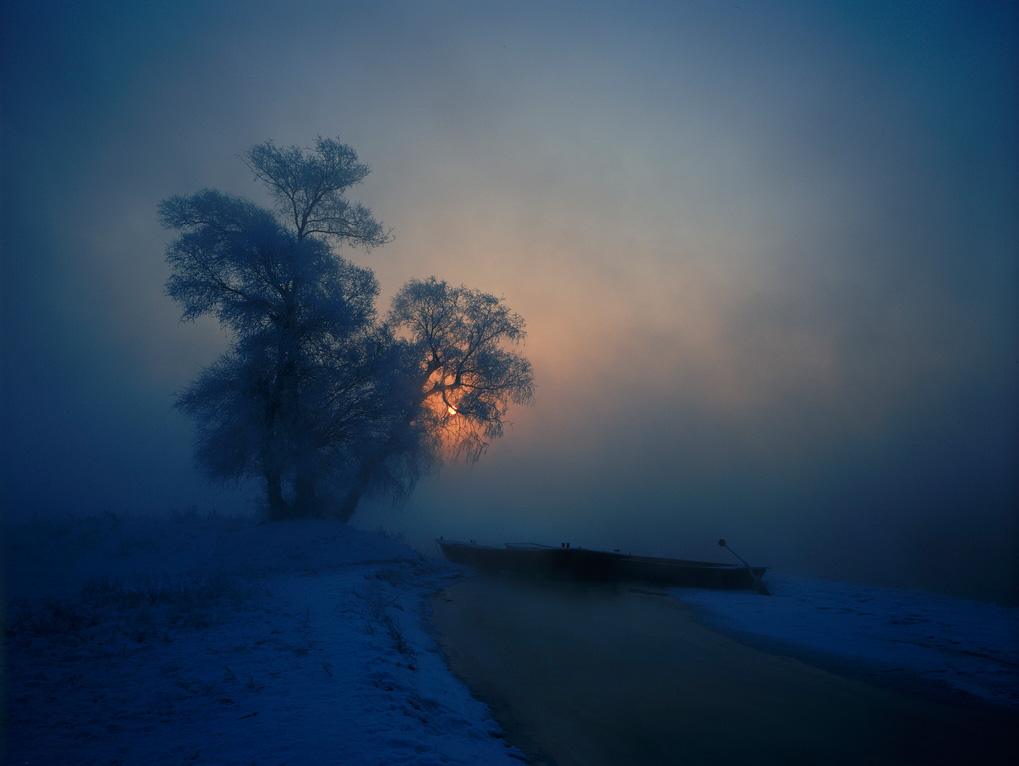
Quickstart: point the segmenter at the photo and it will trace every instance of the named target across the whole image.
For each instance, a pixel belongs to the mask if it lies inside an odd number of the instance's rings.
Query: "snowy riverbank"
[[[942,684],[993,704],[1019,710],[1019,610],[913,590],[893,589],[770,573],[766,580],[773,596],[764,599],[755,593],[690,589],[675,589],[674,596],[697,609],[704,623],[727,632],[741,633],[753,643],[825,661],[868,674],[877,680],[895,680],[895,674],[914,674],[928,681]]]
[[[3,651],[10,763],[218,763],[494,764],[519,762],[488,713],[449,672],[422,620],[423,596],[463,573],[424,557],[396,541],[325,521],[256,526],[250,520],[177,516],[166,520],[110,517],[9,526],[4,530],[5,598]]]
[[[468,573],[380,535],[321,520],[259,526],[251,520],[182,514],[154,519],[108,516],[6,525],[3,530],[2,688],[6,689],[7,754],[11,763],[424,764],[519,764],[522,754],[507,745],[490,713],[449,670],[426,626],[425,597]],[[767,581],[774,595],[680,589],[673,594],[696,609],[705,623],[777,650],[865,667],[875,679],[899,680],[902,671],[943,683],[1008,709],[1019,709],[1019,610],[923,594],[770,574]]]

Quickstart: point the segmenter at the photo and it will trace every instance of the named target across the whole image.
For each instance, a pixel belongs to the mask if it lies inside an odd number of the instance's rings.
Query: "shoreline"
[[[790,658],[841,677],[875,686],[889,692],[940,703],[944,705],[993,713],[1015,714],[1019,723],[1019,711],[958,688],[944,681],[925,677],[920,672],[906,668],[888,668],[877,661],[845,656],[781,639],[757,634],[750,631],[720,626],[708,619],[694,607],[683,604],[691,613],[691,619],[704,628],[748,647],[768,654]]]
[[[976,700],[934,682],[904,674],[896,679],[866,676],[859,663],[834,667],[823,658],[777,642],[747,640],[747,636],[730,635],[698,620],[693,609],[666,593],[614,587],[532,582],[495,577],[473,577],[448,587],[430,597],[431,623],[450,669],[489,707],[510,741],[537,764],[604,766],[629,763],[709,763],[870,762],[895,763],[1011,762],[1019,713]]]

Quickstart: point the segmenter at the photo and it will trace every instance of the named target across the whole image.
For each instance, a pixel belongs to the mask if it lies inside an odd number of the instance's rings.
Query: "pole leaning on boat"
[[[728,546],[724,538],[718,541],[719,546],[725,548],[744,564],[754,584],[755,590],[762,595],[771,595],[763,581],[754,571],[748,562],[740,556]]]

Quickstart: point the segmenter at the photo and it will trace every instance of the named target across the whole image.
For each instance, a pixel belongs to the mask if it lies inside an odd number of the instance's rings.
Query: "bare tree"
[[[318,137],[314,152],[294,146],[279,148],[271,140],[251,148],[243,158],[256,177],[266,185],[281,217],[289,223],[299,239],[314,235],[327,238],[338,244],[354,242],[368,250],[391,241],[391,233],[373,218],[370,210],[359,203],[350,203],[344,195],[347,189],[362,182],[371,171],[370,166],[360,163],[353,149],[337,140]]]
[[[337,510],[340,517],[350,519],[363,493],[375,483],[385,488],[399,481],[410,482],[441,460],[443,454],[476,462],[485,452],[491,440],[502,436],[510,403],[527,404],[533,400],[534,384],[531,364],[524,356],[506,348],[524,341],[524,320],[494,296],[462,286],[455,287],[434,278],[409,281],[394,298],[387,324],[400,336],[407,359],[404,374],[408,382],[401,406],[390,410],[385,434],[360,455],[358,472],[346,497]]]
[[[503,431],[510,403],[530,403],[534,393],[530,362],[508,348],[524,339],[524,321],[493,296],[433,279],[409,281],[397,295],[386,321],[380,324],[374,308],[379,289],[373,273],[342,258],[335,248],[347,243],[369,251],[392,238],[366,207],[346,200],[345,192],[371,172],[347,145],[320,137],[312,150],[266,143],[252,148],[242,158],[273,199],[274,211],[212,189],[166,199],[158,206],[162,225],[178,233],[165,252],[171,271],[166,293],[182,306],[181,321],[214,315],[231,335],[231,349],[179,394],[175,406],[196,422],[196,463],[209,478],[227,481],[262,480],[269,519],[329,515],[348,521],[366,492],[403,493],[446,456],[476,461]]]
[[[229,481],[257,475],[264,479],[269,516],[274,519],[322,512],[322,484],[350,461],[349,446],[378,415],[384,382],[373,368],[393,354],[393,341],[376,327],[375,301],[379,288],[372,272],[340,257],[332,248],[343,241],[369,249],[388,241],[389,236],[365,207],[345,201],[343,190],[363,179],[369,168],[358,163],[353,150],[335,141],[319,139],[315,151],[276,147],[270,142],[252,148],[245,157],[257,178],[266,183],[279,208],[279,215],[239,198],[209,190],[165,200],[158,206],[162,225],[179,233],[165,255],[172,271],[166,293],[183,307],[182,322],[211,313],[232,333],[232,349],[178,396],[177,407],[197,421],[196,461],[208,476]]]

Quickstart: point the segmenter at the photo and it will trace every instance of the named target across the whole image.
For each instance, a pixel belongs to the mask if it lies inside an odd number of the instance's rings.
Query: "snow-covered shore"
[[[322,520],[258,526],[248,519],[208,518],[192,514],[160,519],[105,517],[8,525],[4,531],[3,685],[7,690],[8,757],[12,763],[423,764],[520,763],[520,754],[505,744],[490,714],[449,671],[422,619],[424,596],[464,573],[385,537]]]
[[[3,727],[10,763],[425,764],[519,764],[523,754],[506,744],[490,713],[451,672],[427,628],[426,596],[470,572],[425,556],[389,537],[322,520],[259,525],[251,519],[178,514],[160,518],[100,517],[45,520],[3,526],[2,689],[6,689]],[[766,643],[766,648],[846,661],[848,669],[869,669],[877,680],[904,671],[943,683],[1007,709],[1019,709],[1019,610],[925,594],[770,574],[771,599],[751,593],[679,589],[673,595],[696,609],[706,624]]]
[[[1019,710],[1019,609],[912,590],[894,589],[771,573],[766,578],[772,597],[764,598],[749,592],[676,589],[673,595],[697,609],[703,622],[724,631],[739,633],[759,644],[835,664],[879,680],[895,681],[897,674],[911,674],[1002,707]]]

